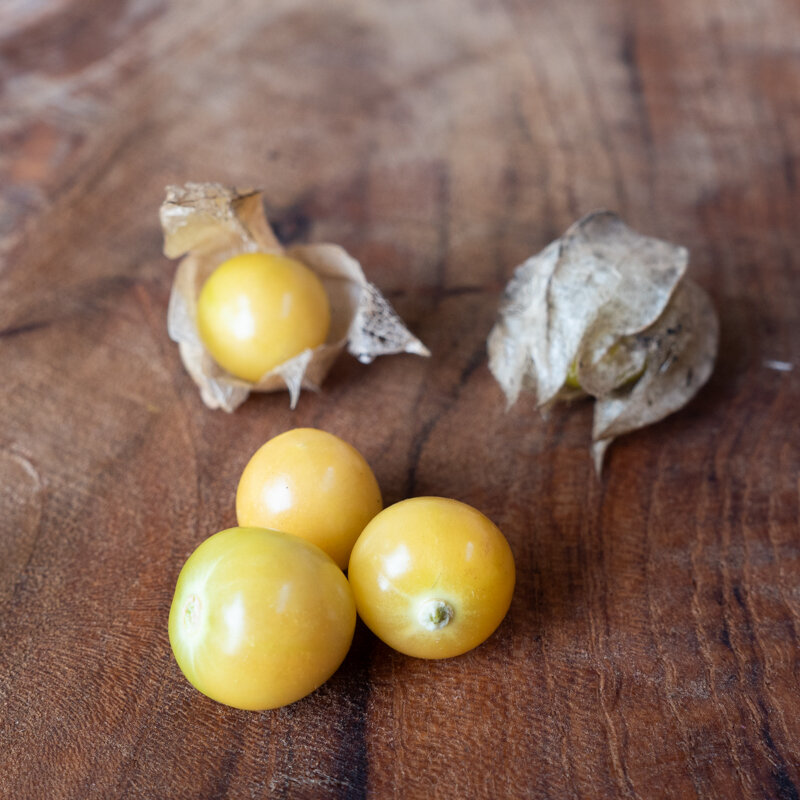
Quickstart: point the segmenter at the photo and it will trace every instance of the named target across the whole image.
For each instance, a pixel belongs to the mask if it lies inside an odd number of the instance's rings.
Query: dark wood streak
[[[783,170],[787,187],[790,192],[794,192],[797,187],[797,159],[794,155],[787,154],[783,160]]]
[[[405,490],[404,494],[408,497],[412,497],[416,495],[418,465],[422,451],[441,415],[441,413],[432,416],[425,422],[414,437],[412,443],[409,454],[409,464]]]
[[[340,796],[348,800],[361,800],[368,796],[369,782],[369,761],[367,745],[368,738],[370,689],[369,674],[369,659],[373,652],[373,638],[359,621],[354,639],[354,644],[345,666],[348,670],[348,695],[349,699],[347,721],[348,736],[340,741],[335,761],[338,766],[338,772],[335,776],[335,782],[343,788]]]
[[[773,764],[772,775],[777,791],[777,796],[782,800],[797,800],[800,796],[796,787],[789,775],[787,765],[780,752],[773,742],[769,722],[769,713],[764,704],[763,699],[758,697],[758,706],[762,716],[761,736],[770,754]]]
[[[312,229],[313,223],[312,217],[307,209],[308,203],[305,199],[301,199],[287,208],[277,209],[267,209],[268,218],[275,234],[279,241],[285,246],[306,242]]]
[[[228,751],[223,758],[219,769],[215,777],[214,784],[209,796],[216,800],[220,800],[228,795],[229,788],[233,777],[234,770],[237,764],[241,750],[241,738],[237,737]]]
[[[39,320],[15,325],[4,329],[0,329],[0,338],[10,338],[45,328],[52,323],[46,320]]]

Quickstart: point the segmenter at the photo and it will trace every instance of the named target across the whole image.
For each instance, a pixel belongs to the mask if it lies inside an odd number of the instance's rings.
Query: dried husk
[[[580,219],[560,238],[517,268],[506,290],[498,319],[488,338],[489,366],[503,389],[510,407],[524,389],[534,392],[538,406],[547,407],[556,401],[587,395],[596,397],[592,452],[599,473],[607,447],[615,437],[653,423],[685,405],[711,375],[718,343],[718,321],[710,299],[702,289],[684,277],[689,258],[685,248],[633,232],[616,214],[602,210]]]
[[[160,218],[164,236],[164,254],[171,258],[184,256],[178,266],[171,291],[168,314],[168,333],[178,343],[182,362],[200,390],[203,401],[209,408],[232,411],[245,400],[251,391],[269,392],[288,389],[292,409],[296,404],[302,388],[317,390],[340,353],[345,348],[363,363],[370,363],[376,356],[404,352],[430,356],[426,347],[410,333],[378,289],[367,280],[359,263],[338,246],[329,244],[303,245],[283,249],[265,219],[260,191],[239,191],[212,183],[187,183],[184,187],[170,186],[160,210]],[[306,350],[267,373],[255,384],[232,376],[214,361],[201,341],[196,324],[197,299],[204,282],[218,265],[230,257],[243,252],[264,252],[283,253],[302,262],[317,274],[326,289],[331,305],[331,324],[326,342],[315,348]]]

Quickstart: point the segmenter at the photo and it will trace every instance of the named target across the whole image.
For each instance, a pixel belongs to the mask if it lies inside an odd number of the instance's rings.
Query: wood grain
[[[0,796],[11,798],[201,797],[396,798],[799,798],[800,787],[800,326],[800,57],[800,7],[789,0],[689,2],[462,0],[392,3],[235,0],[168,4],[163,0],[10,0],[0,8],[0,672]],[[227,709],[203,698],[184,681],[168,649],[166,620],[177,571],[200,539],[234,522],[234,486],[248,457],[266,438],[297,424],[320,426],[350,440],[374,466],[388,502],[423,493],[456,497],[482,509],[505,530],[517,559],[518,585],[509,617],[488,643],[460,659],[428,663],[393,653],[361,627],[345,664],[322,689],[291,707],[259,715]],[[634,228],[690,247],[692,276],[711,293],[721,317],[721,352],[713,380],[682,413],[613,445],[602,483],[593,476],[588,450],[591,408],[580,403],[543,418],[525,401],[508,411],[486,365],[485,340],[512,268],[597,206],[615,208]],[[305,394],[293,413],[284,394],[252,398],[233,415],[205,410],[164,329],[173,265],[162,256],[156,213],[166,184],[188,179],[261,186],[283,241],[337,241],[356,256],[435,357],[385,357],[367,368],[343,356],[319,395]]]

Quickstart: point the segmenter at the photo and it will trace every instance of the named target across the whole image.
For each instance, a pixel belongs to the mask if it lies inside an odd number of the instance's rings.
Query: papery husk
[[[701,288],[684,278],[688,262],[687,249],[634,232],[616,214],[602,210],[580,219],[560,238],[518,267],[507,287],[498,319],[488,338],[489,366],[502,388],[511,407],[524,389],[534,392],[538,406],[546,408],[558,401],[589,395],[596,398],[592,453],[599,474],[607,447],[615,437],[657,421],[686,404],[711,374],[717,349],[718,323],[711,301]],[[567,381],[569,375],[577,376],[578,389]]]
[[[632,384],[597,398],[594,411],[592,452],[597,470],[601,470],[605,450],[614,438],[654,423],[683,407],[708,380],[713,370],[717,352],[719,330],[717,316],[708,294],[690,279],[684,278],[677,287],[665,311],[653,325],[635,337],[635,344],[646,356],[646,367],[642,375]]]
[[[209,408],[232,411],[245,400],[251,391],[269,392],[289,389],[291,408],[295,407],[302,388],[317,390],[338,356],[345,348],[363,363],[370,363],[376,356],[405,352],[426,356],[431,355],[422,342],[411,334],[378,289],[367,280],[359,263],[340,246],[328,244],[304,245],[282,248],[264,215],[260,191],[240,191],[212,183],[187,183],[184,187],[170,186],[160,210],[160,218],[164,235],[164,254],[171,258],[185,256],[178,265],[170,297],[167,325],[170,337],[178,343],[182,362],[200,390],[203,401]],[[220,263],[244,251],[281,253],[300,261],[317,274],[326,289],[331,307],[330,329],[326,342],[316,348],[308,349],[265,374],[258,382],[252,383],[232,376],[215,362],[201,341],[196,324],[197,299],[205,281]]]

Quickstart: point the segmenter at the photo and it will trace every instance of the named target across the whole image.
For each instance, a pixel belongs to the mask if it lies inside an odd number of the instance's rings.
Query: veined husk
[[[363,363],[370,363],[376,356],[404,352],[430,356],[428,349],[410,333],[379,290],[367,280],[359,263],[342,248],[331,244],[299,245],[284,249],[277,240],[264,214],[260,191],[238,191],[213,183],[187,183],[184,187],[170,186],[160,210],[160,219],[164,235],[164,254],[170,258],[184,257],[178,265],[171,292],[168,313],[168,333],[178,343],[182,362],[200,390],[203,401],[208,407],[232,411],[245,400],[251,391],[269,392],[288,389],[292,409],[296,405],[302,388],[317,390],[341,351],[345,348]],[[282,253],[303,263],[318,275],[330,299],[331,323],[326,342],[315,348],[306,350],[267,373],[256,384],[234,377],[215,362],[201,341],[196,324],[197,299],[204,283],[216,267],[228,258],[243,252],[265,252]]]
[[[498,319],[488,338],[489,366],[504,391],[510,407],[524,389],[533,391],[540,407],[587,394],[595,397],[592,453],[599,474],[607,447],[615,437],[656,422],[686,404],[712,373],[718,342],[718,320],[709,296],[685,275],[688,262],[687,249],[633,232],[616,214],[602,210],[580,219],[560,238],[518,267],[506,289]]]

